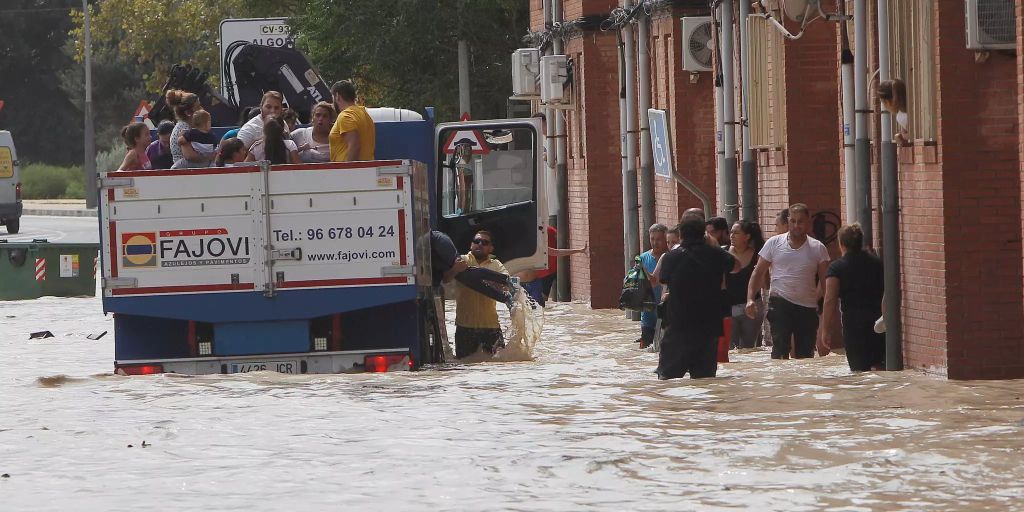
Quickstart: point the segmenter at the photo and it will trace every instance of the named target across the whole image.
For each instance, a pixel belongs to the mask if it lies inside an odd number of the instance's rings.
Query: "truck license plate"
[[[288,374],[299,374],[299,366],[297,361],[290,360],[288,361],[261,361],[239,362],[229,364],[229,373],[243,373],[259,371],[273,371]]]

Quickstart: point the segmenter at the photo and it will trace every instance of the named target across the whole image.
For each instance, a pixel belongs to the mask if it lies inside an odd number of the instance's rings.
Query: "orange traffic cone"
[[[732,323],[730,316],[723,319],[723,327],[724,335],[719,338],[717,358],[717,362],[721,363],[725,363],[729,362],[729,357],[728,353],[730,348]]]

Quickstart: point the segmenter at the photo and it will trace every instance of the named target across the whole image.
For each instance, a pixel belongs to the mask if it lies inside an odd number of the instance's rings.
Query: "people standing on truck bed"
[[[229,130],[223,134],[221,140],[224,141],[230,138],[237,138],[238,133],[240,132],[241,126],[243,126],[251,120],[261,114],[261,109],[258,107],[248,107],[243,110],[243,114],[240,117],[240,127]]]
[[[278,117],[284,124],[286,138],[291,138],[291,132],[295,130],[298,127],[299,123],[298,115],[296,111],[290,108],[284,108]]]
[[[283,108],[283,97],[281,93],[276,91],[266,91],[262,97],[260,107],[260,115],[252,118],[241,127],[236,136],[250,147],[259,139],[263,137],[264,127],[265,122],[272,117],[281,113]]]
[[[318,163],[330,161],[330,148],[329,137],[333,124],[337,118],[337,112],[333,105],[327,102],[320,102],[313,107],[311,126],[304,128],[298,128],[291,132],[291,138],[297,146],[302,161],[308,163]]]
[[[215,167],[230,167],[240,165],[244,165],[245,161],[248,156],[248,151],[244,143],[235,137],[224,140],[220,143],[218,153],[215,162]]]
[[[268,160],[272,165],[285,164],[296,164],[301,163],[296,145],[292,140],[285,138],[285,123],[277,116],[266,119],[263,138],[252,145],[246,161],[257,161]]]
[[[356,104],[357,91],[352,81],[348,80],[342,80],[334,84],[331,89],[334,100],[340,113],[329,134],[330,154],[331,161],[340,162],[373,160],[375,149],[375,131],[374,122],[364,106]]]
[[[174,122],[164,120],[160,122],[157,128],[157,140],[152,141],[147,147],[146,154],[150,161],[152,169],[168,169],[174,164],[171,152],[170,137],[174,127]]]
[[[178,169],[183,168],[197,168],[210,166],[214,160],[219,139],[212,132],[212,118],[206,110],[198,110],[192,116],[189,130],[182,133],[174,143],[179,145],[184,158],[175,162],[172,168]]]
[[[147,146],[149,145],[150,137],[148,128],[145,124],[136,122],[128,125],[122,128],[121,135],[122,139],[126,145],[127,151],[123,161],[117,171],[132,171],[150,169],[150,162],[146,153]]]
[[[456,309],[456,331],[455,336],[456,358],[462,359],[475,353],[481,349],[493,353],[505,345],[497,314],[496,300],[471,289],[460,282],[457,286]],[[466,256],[466,261],[471,268],[481,268],[509,275],[502,263],[493,256],[493,238],[489,231],[480,231],[475,234],[470,251]]]
[[[172,89],[167,91],[165,95],[165,101],[172,108],[177,121],[170,135],[172,162],[176,162],[184,158],[184,156],[179,145],[175,143],[184,131],[189,129],[189,123],[193,114],[202,108],[197,95],[185,91]]]

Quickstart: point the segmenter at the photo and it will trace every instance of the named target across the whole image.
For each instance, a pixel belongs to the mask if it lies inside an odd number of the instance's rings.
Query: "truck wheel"
[[[10,234],[17,234],[20,229],[20,218],[13,218],[15,219],[10,219],[6,221],[7,232]]]

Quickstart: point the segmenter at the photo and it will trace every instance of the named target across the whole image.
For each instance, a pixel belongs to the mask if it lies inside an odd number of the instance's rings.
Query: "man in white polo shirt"
[[[830,257],[824,244],[806,235],[811,223],[806,204],[798,203],[789,207],[789,231],[769,239],[759,253],[759,259],[748,285],[748,300],[746,306],[746,314],[753,319],[757,313],[755,299],[763,284],[766,275],[771,271],[771,292],[768,317],[771,327],[773,340],[794,340],[796,358],[813,357],[818,333],[819,321],[817,310],[818,300],[824,296],[824,285]],[[788,357],[789,343],[777,342],[772,347],[772,359],[780,359]]]
[[[261,111],[260,115],[254,117],[239,129],[236,137],[244,143],[247,150],[258,140],[263,137],[263,127],[266,120],[281,113],[283,106],[283,97],[281,93],[276,91],[267,91],[262,97],[260,107]]]

